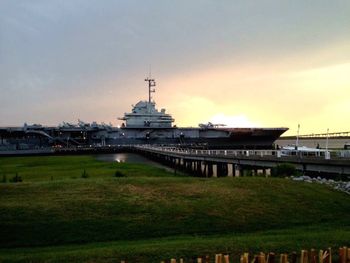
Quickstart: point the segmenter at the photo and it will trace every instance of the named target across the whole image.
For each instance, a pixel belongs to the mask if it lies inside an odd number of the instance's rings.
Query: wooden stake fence
[[[314,249],[309,250],[301,250],[300,256],[300,260],[298,260],[298,256],[296,252],[292,252],[291,254],[284,253],[280,254],[278,263],[332,263],[332,252],[331,247],[327,249],[318,251]],[[255,255],[250,258],[249,253],[245,253],[240,256],[240,263],[275,263],[276,258],[276,254],[271,252],[266,255],[262,251],[259,255]],[[350,248],[345,247],[341,247],[339,250],[339,263],[350,263]],[[233,263],[233,261],[230,261],[230,256],[226,254],[216,254],[214,258],[216,263]],[[209,255],[203,257],[198,257],[196,261],[198,263],[211,263]],[[170,261],[161,261],[161,263],[185,263],[184,259],[180,258],[179,261],[173,257]],[[124,259],[121,263],[128,263]]]

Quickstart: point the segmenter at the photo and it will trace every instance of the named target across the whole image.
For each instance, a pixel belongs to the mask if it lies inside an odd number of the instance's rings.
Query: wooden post
[[[223,256],[220,252],[219,257],[219,263],[222,263],[223,259]]]
[[[229,256],[230,255],[224,255],[224,263],[230,263]]]
[[[269,169],[266,169],[266,177],[271,176],[271,168],[267,168]]]
[[[180,263],[184,263],[184,262],[183,258],[180,258]]]
[[[218,167],[216,163],[213,163],[212,165],[213,173],[212,177],[216,177],[217,179],[218,175],[217,177],[218,173]]]
[[[291,257],[291,263],[297,263],[297,253],[296,252],[292,252]]]
[[[324,251],[323,250],[319,250],[319,263],[323,263],[323,257]]]
[[[226,164],[228,165],[228,176],[230,177],[234,177],[234,164],[230,163]]]
[[[275,263],[275,253],[270,252],[267,257],[267,263]]]
[[[301,253],[301,258],[300,263],[309,263],[308,260],[308,251],[306,250],[302,250]]]
[[[340,248],[339,249],[339,263],[346,263],[347,257],[347,249],[346,247],[342,247]]]
[[[205,263],[210,263],[210,256],[208,255],[206,255],[205,259]]]
[[[310,263],[318,263],[317,255],[317,251],[315,249],[311,249],[310,252]]]
[[[284,253],[280,254],[280,263],[288,263],[288,255],[286,254],[282,254]]]
[[[331,248],[328,248],[328,249],[324,251],[323,256],[323,263],[332,263],[332,253]]]
[[[237,164],[235,164],[234,167],[234,176],[236,177],[243,176],[242,169],[241,171],[241,166]]]
[[[176,259],[171,259],[170,263],[176,263]]]
[[[216,254],[215,257],[215,263],[222,263],[222,254]]]
[[[202,263],[202,258],[197,258],[197,263]]]
[[[258,257],[258,263],[266,263],[266,258],[264,253],[262,251]]]
[[[240,256],[240,263],[249,263],[249,253],[244,253],[244,254]]]

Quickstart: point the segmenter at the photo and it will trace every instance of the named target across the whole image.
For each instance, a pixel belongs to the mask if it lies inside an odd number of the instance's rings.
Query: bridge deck
[[[294,164],[297,169],[304,172],[316,172],[342,174],[350,175],[350,151],[336,151],[330,152],[329,156],[324,152],[309,152],[305,153],[301,152],[291,152],[291,155],[282,155],[280,150],[251,150],[247,151],[243,150],[188,150],[165,147],[141,146],[136,147],[140,152],[157,154],[174,158],[178,158],[191,161],[201,161],[215,163],[222,163],[248,166],[252,167],[271,168],[283,163],[287,163]]]

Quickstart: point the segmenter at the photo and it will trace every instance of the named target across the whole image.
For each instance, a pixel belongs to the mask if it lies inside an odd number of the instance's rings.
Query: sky
[[[300,123],[300,134],[346,131],[350,131],[350,0],[298,0],[176,0],[0,0],[0,126],[21,125],[26,122],[56,125],[62,122],[92,121],[121,124],[116,118],[131,110],[131,105],[148,98],[147,83],[143,80],[151,73],[157,83],[154,98],[159,109],[164,108],[174,116],[176,126],[196,126],[209,121],[235,127],[290,127],[288,134],[295,134]]]

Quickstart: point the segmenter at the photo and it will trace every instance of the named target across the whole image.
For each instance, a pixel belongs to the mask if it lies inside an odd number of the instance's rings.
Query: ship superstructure
[[[140,101],[135,105],[133,107],[131,113],[125,113],[123,117],[118,119],[126,122],[122,127],[129,128],[172,128],[172,124],[174,120],[171,115],[165,113],[166,109],[161,109],[161,111],[158,111],[155,106],[156,105],[152,98],[151,94],[155,92],[155,89],[152,89],[156,84],[155,80],[150,78],[145,79],[148,83],[149,98],[148,101]]]

